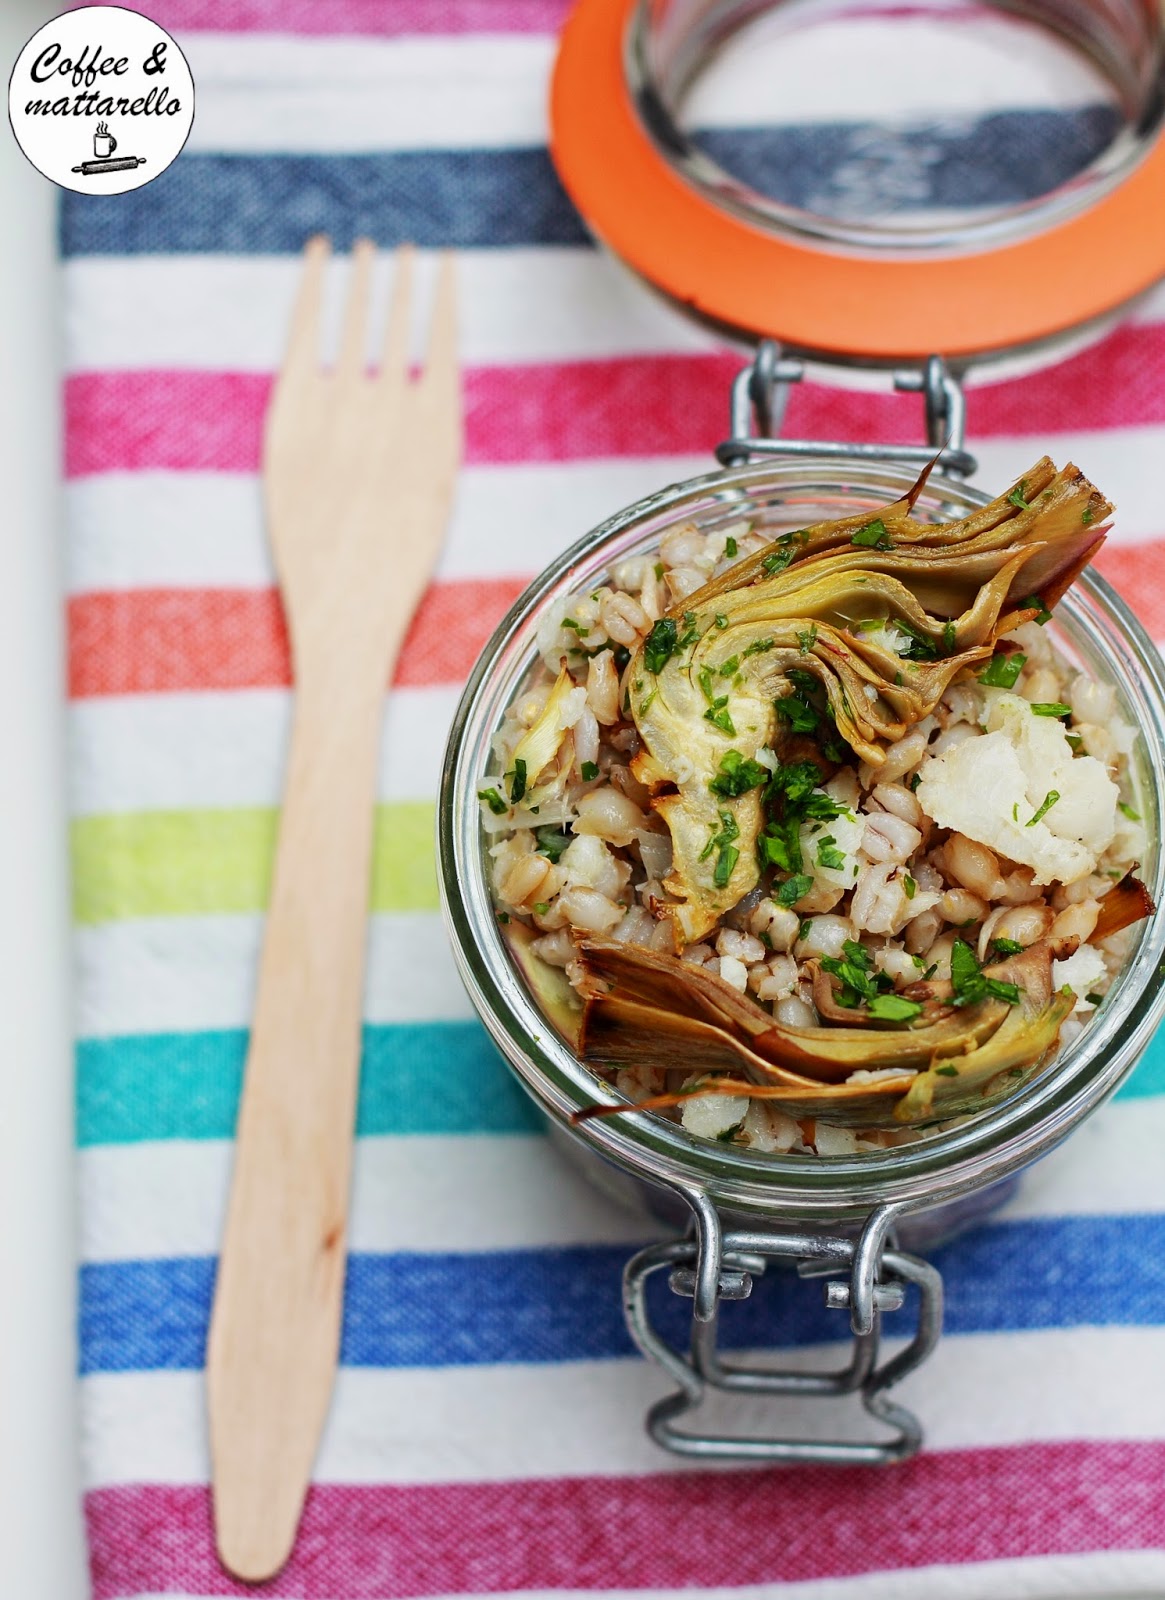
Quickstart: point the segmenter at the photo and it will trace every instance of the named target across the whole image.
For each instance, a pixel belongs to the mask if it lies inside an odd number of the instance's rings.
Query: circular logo
[[[17,140],[29,161],[52,182],[80,193],[116,194],[143,186],[164,171],[182,150],[194,117],[194,86],[188,63],[174,39],[148,17],[116,5],[92,5],[64,13],[40,29],[22,50],[9,81],[9,118]]]

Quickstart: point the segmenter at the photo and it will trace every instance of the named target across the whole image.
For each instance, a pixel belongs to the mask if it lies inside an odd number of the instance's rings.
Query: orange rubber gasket
[[[562,36],[551,87],[551,154],[567,192],[593,231],[624,261],[675,300],[716,322],[806,351],[873,362],[981,355],[1038,344],[1110,314],[1165,275],[1165,139],[1160,139],[1129,176],[1087,210],[1039,234],[1008,245],[950,258],[898,259],[845,255],[767,233],[713,204],[668,164],[639,119],[624,70],[624,38],[638,0],[578,0]]]

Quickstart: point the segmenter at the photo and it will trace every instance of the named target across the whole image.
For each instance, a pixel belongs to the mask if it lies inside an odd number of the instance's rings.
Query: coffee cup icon
[[[117,149],[117,141],[109,132],[107,124],[103,122],[99,122],[94,133],[94,156],[98,159],[108,158]]]

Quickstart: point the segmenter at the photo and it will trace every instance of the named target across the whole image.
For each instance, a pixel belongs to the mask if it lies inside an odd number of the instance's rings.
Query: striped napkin
[[[1152,1051],[1122,1095],[1039,1170],[991,1225],[939,1252],[949,1291],[948,1337],[903,1393],[929,1423],[927,1454],[885,1471],[692,1471],[646,1442],[640,1414],[664,1382],[633,1355],[619,1312],[619,1268],[646,1225],[593,1193],[562,1165],[469,1011],[439,921],[431,842],[442,742],[459,687],[493,623],[532,573],[600,517],[660,484],[708,469],[738,358],[670,313],[591,247],[546,158],[544,103],[560,0],[136,0],[183,42],[198,86],[197,116],[188,149],[158,181],[118,198],[64,197],[61,226],[68,332],[67,451],[80,1164],[83,1212],[80,1336],[87,1514],[96,1600],[239,1594],[213,1558],[201,1368],[290,714],[287,644],[260,515],[258,436],[306,235],[324,229],[344,250],[356,234],[460,251],[468,455],[447,550],[401,661],[381,763],[357,1170],[341,1374],[296,1554],[269,1593],[301,1600],[364,1600],[505,1592],[755,1590],[796,1600],[1163,1592],[1165,1578],[1165,1050]],[[1165,297],[1100,344],[1050,371],[971,394],[970,433],[986,486],[1008,481],[1045,448],[1078,459],[1120,505],[1120,527],[1101,564],[1165,638],[1165,553],[1157,454],[1165,440]],[[810,202],[826,188],[890,182],[916,203],[950,204],[973,169],[1013,195],[1015,149],[1053,163],[1101,114],[1041,107],[1028,80],[990,80],[974,107],[947,106],[926,137],[887,152],[862,126],[890,90],[854,62],[853,126],[819,125],[809,84],[789,85],[782,180]],[[918,400],[805,387],[792,396],[790,431],[869,439],[919,436]],[[841,1335],[805,1285],[734,1309],[735,1342],[803,1346]],[[729,109],[708,137],[745,159],[753,145]]]

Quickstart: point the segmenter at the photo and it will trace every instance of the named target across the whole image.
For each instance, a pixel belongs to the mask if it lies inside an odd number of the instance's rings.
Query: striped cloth
[[[647,1443],[639,1419],[664,1382],[633,1355],[619,1312],[619,1267],[648,1224],[592,1193],[562,1166],[470,1013],[439,925],[431,843],[442,742],[461,681],[494,622],[531,573],[602,515],[661,484],[708,468],[737,358],[671,314],[592,248],[554,178],[544,147],[544,97],[561,0],[137,0],[186,46],[200,97],[190,146],[158,181],[120,198],[64,197],[61,230],[68,331],[67,486],[82,1239],[80,1335],[87,1512],[96,1600],[237,1594],[212,1555],[201,1367],[290,713],[287,645],[259,511],[259,428],[306,235],[322,228],[343,248],[359,232],[461,251],[467,455],[451,537],[402,659],[381,760],[357,1170],[341,1372],[296,1555],[269,1593],[301,1600],[365,1600],[494,1592],[744,1590],[812,1600],[1165,1591],[1165,1051],[1152,1052],[1123,1093],[1035,1174],[992,1225],[939,1252],[949,1291],[948,1337],[904,1394],[929,1422],[928,1453],[884,1472],[691,1471]],[[1076,458],[1120,505],[1120,526],[1101,564],[1165,638],[1165,511],[1152,479],[1165,437],[1165,297],[1103,342],[1051,371],[972,392],[969,428],[987,486],[1005,482],[1045,449]],[[1006,194],[1020,147],[1053,164],[1068,141],[1094,139],[1102,113],[1042,106],[1031,78],[1001,72],[909,147],[873,160],[861,126],[820,125],[810,83],[789,84],[783,179],[809,201],[830,183],[852,183],[855,158],[943,204],[984,173]],[[792,396],[789,430],[870,439],[918,436],[918,400],[805,387]],[[731,1343],[805,1347],[839,1337],[839,1324],[804,1286],[785,1300],[763,1293],[725,1317]],[[726,115],[708,138],[745,161],[757,143]],[[854,117],[875,115],[883,86],[854,66]],[[683,1304],[660,1309],[678,1334]]]

